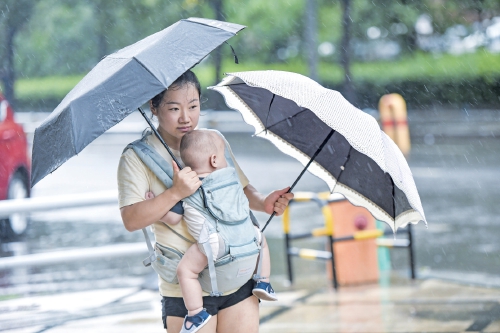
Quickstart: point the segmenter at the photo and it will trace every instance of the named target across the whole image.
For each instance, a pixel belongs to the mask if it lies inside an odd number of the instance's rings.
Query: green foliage
[[[73,75],[71,76],[51,76],[27,79],[20,79],[16,81],[16,98],[20,106],[27,109],[50,108],[54,108],[64,97],[83,77],[83,75]]]
[[[77,81],[96,64],[102,57],[164,28],[180,19],[194,16],[214,18],[214,0],[3,0],[0,6],[0,32],[4,32],[7,26],[17,26],[18,32],[15,39],[15,74],[19,78],[17,95],[25,105],[35,100],[35,105],[52,105],[59,102]],[[449,55],[434,56],[430,54],[414,53],[415,45],[414,24],[419,15],[426,13],[432,17],[435,31],[442,33],[451,25],[459,23],[470,24],[475,21],[500,15],[500,0],[351,0],[352,41],[368,42],[367,29],[376,25],[388,39],[399,41],[403,51],[401,58],[394,62],[380,61],[368,63],[353,62],[351,70],[354,82],[365,86],[384,87],[393,83],[433,81],[440,84],[452,80],[474,80],[478,77],[493,82],[498,76],[499,57],[484,52],[456,57]],[[229,41],[238,55],[241,65],[232,63],[232,53],[227,45],[221,46],[223,54],[223,72],[259,69],[275,69],[292,71],[307,75],[308,71],[305,60],[304,33],[305,0],[223,0],[223,17],[228,21],[247,25],[246,29]],[[337,63],[341,36],[342,9],[339,1],[317,0],[318,4],[318,43],[332,42],[338,50],[332,55],[321,58],[318,68],[320,81],[335,86],[342,82],[343,71]],[[204,87],[215,83],[214,67],[206,62],[195,69]],[[394,24],[402,24],[409,30],[406,34],[395,33]],[[288,56],[287,60],[277,55],[285,50]],[[27,10],[13,10],[25,6]],[[0,44],[5,39],[0,33]],[[8,11],[17,15],[5,15]]]
[[[213,0],[4,0],[1,6],[16,4],[35,6],[30,21],[20,31],[15,41],[16,51],[15,66],[19,77],[29,77],[86,73],[104,56],[164,28],[180,19],[195,16],[214,18],[215,14],[212,7]],[[293,62],[305,60],[303,39],[305,0],[255,0],[243,2],[239,0],[223,0],[225,20],[246,25],[246,29],[230,41],[243,60],[259,63]],[[414,47],[414,36],[413,27],[418,15],[428,13],[432,16],[436,31],[443,31],[452,24],[462,22],[480,9],[483,17],[489,17],[500,14],[500,0],[352,0],[352,35],[355,40],[369,40],[366,34],[368,27],[375,26],[381,28],[384,35],[401,43],[403,52],[410,53]],[[341,24],[342,11],[340,1],[316,0],[318,4],[318,43],[329,41],[338,47],[334,55],[321,59],[332,63],[336,61],[342,31]],[[409,30],[407,34],[395,34],[392,27],[396,23],[403,23]],[[288,49],[289,59],[283,60],[277,56],[278,49]],[[24,22],[22,17],[17,22]]]
[[[286,48],[289,44],[301,39],[303,29],[302,14],[304,10],[304,1],[300,0],[254,0],[245,2],[244,10],[242,10],[242,2],[239,0],[228,0],[224,2],[225,12],[228,21],[235,22],[249,27],[241,33],[241,37],[238,41],[238,49],[243,51],[246,56],[265,63],[280,61],[277,57],[276,53],[279,48]],[[300,56],[300,52],[297,52],[293,57]]]
[[[472,79],[478,77],[491,77],[500,75],[500,56],[482,50],[476,53],[457,56],[447,54],[439,55],[418,52],[411,56],[407,56],[396,62],[388,61],[381,61],[370,63],[362,63],[354,64],[352,69],[354,80],[359,80],[377,82],[381,84],[408,79],[420,79],[425,78],[437,82],[453,79]]]
[[[159,1],[150,0],[146,1],[132,0],[44,0],[37,2],[34,14],[27,28],[22,31],[16,43],[17,49],[16,67],[22,76],[27,77],[74,74],[87,72],[104,56],[158,31],[176,22],[181,18],[195,15],[202,16],[202,12],[194,10],[191,14],[181,7],[178,1],[168,6]]]
[[[417,102],[425,104],[431,103],[433,98],[435,103],[456,103],[480,101],[484,104],[496,105],[500,103],[497,98],[492,98],[494,93],[500,96],[500,90],[494,88],[500,81],[500,54],[493,55],[483,50],[474,54],[467,54],[459,56],[445,55],[437,57],[431,54],[423,53],[417,53],[413,56],[408,56],[396,61],[382,61],[367,63],[354,63],[352,67],[353,79],[356,89],[360,95],[362,106],[373,106],[381,95],[388,92],[398,92],[410,99],[415,106]],[[17,97],[24,107],[30,108],[42,106],[53,107],[59,103],[64,97],[81,79],[84,75],[58,76],[18,80],[16,87],[17,91]],[[237,65],[227,56],[223,64],[223,71],[227,73],[251,70],[280,70],[294,72],[307,75],[307,65],[302,61],[297,60],[293,62],[268,64],[246,60]],[[328,87],[339,89],[343,76],[343,72],[339,65],[326,62],[320,62],[319,67],[320,82]],[[194,68],[202,86],[203,92],[207,93],[206,88],[214,83],[214,71],[212,66],[205,62]],[[425,97],[411,98],[423,94]],[[434,96],[428,92],[433,91]],[[493,93],[487,92],[492,89]]]

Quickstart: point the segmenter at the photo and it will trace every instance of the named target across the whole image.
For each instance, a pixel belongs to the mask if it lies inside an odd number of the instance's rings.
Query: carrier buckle
[[[146,267],[150,266],[152,263],[152,262],[156,261],[156,253],[153,252],[152,254],[143,260],[143,265]]]
[[[218,297],[223,295],[223,293],[219,292],[211,292],[210,295],[212,297]]]

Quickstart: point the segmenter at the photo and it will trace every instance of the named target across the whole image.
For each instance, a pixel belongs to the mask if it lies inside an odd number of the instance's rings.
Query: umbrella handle
[[[276,212],[273,212],[268,220],[264,226],[261,230],[261,232],[265,232],[264,231],[270,222],[276,214]],[[285,194],[291,192],[293,188],[294,185],[295,187],[296,181],[289,189]],[[299,177],[300,179],[300,176]]]
[[[143,110],[139,107],[138,109],[141,114],[145,119],[153,132],[163,145],[166,149],[173,160],[177,165],[179,167],[179,171],[183,169],[182,165],[177,159],[169,147],[165,142],[156,129],[151,121],[147,116]]]

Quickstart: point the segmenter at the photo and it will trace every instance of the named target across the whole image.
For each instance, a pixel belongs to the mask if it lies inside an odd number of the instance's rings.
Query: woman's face
[[[199,93],[193,84],[186,84],[182,86],[170,88],[164,93],[163,98],[159,106],[155,108],[150,104],[152,113],[158,118],[159,124],[159,130],[160,134],[169,146],[175,149],[179,150],[180,141],[184,134],[194,129],[198,124],[200,113],[200,106]]]

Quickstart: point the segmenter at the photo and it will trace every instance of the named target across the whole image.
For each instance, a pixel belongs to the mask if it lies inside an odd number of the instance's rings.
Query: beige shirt
[[[121,155],[117,173],[119,197],[119,208],[131,205],[144,200],[146,192],[151,191],[156,197],[165,191],[166,187],[140,159],[132,149],[128,149]],[[173,248],[183,253],[186,251],[191,244],[173,233],[169,227],[188,239],[195,241],[189,233],[185,222],[182,220],[176,225],[167,227],[163,222],[158,221],[152,224],[151,228],[155,236],[155,239],[159,244]],[[170,284],[159,277],[159,288],[161,296],[178,297],[182,297],[179,284]],[[147,137],[146,142],[149,146],[153,147],[165,160],[171,163],[172,159],[166,150],[156,136],[152,134]],[[235,163],[235,168],[239,176],[242,186],[245,187],[250,183],[236,162],[228,144],[226,140],[227,145]],[[171,149],[176,158],[180,160],[180,155],[179,151]],[[204,296],[209,294],[204,293]]]

